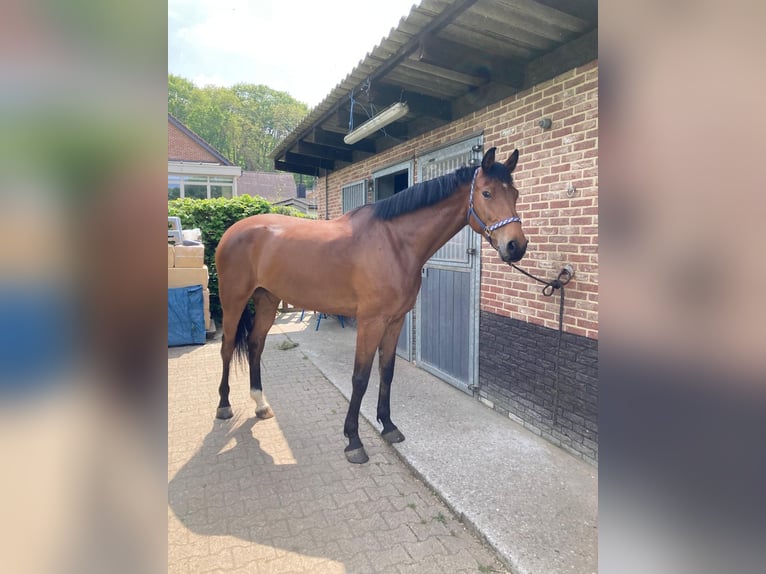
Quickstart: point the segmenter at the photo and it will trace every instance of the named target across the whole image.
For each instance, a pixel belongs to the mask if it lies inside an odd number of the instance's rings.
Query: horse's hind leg
[[[253,298],[255,305],[255,318],[252,330],[248,339],[248,343],[250,375],[250,391],[252,399],[256,402],[256,416],[263,419],[272,418],[274,414],[262,391],[260,361],[267,334],[274,322],[280,299],[260,287],[255,292]]]
[[[249,328],[249,312],[246,308],[248,297],[225,303],[222,296],[223,318],[223,332],[221,348],[222,368],[222,375],[219,387],[219,404],[217,409],[216,418],[221,419],[230,419],[233,415],[229,399],[229,378],[231,361],[237,344],[237,338],[246,336]]]
[[[396,354],[396,346],[404,320],[403,316],[387,326],[379,347],[379,364],[380,378],[377,414],[377,420],[383,425],[382,438],[390,443],[396,443],[404,441],[405,437],[392,422],[390,416],[390,390],[393,377]]]
[[[229,419],[234,415],[229,400],[229,377],[230,365],[234,350],[234,335],[228,335],[224,334],[222,339],[221,350],[221,356],[223,365],[221,381],[219,385],[219,402],[216,413],[216,418],[221,419]]]

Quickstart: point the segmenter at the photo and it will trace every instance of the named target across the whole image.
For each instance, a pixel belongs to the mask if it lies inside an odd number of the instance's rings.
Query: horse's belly
[[[324,270],[299,269],[273,278],[267,283],[262,286],[281,299],[298,308],[348,316],[355,316],[358,302],[356,294],[349,284],[348,278],[339,273],[328,273]]]

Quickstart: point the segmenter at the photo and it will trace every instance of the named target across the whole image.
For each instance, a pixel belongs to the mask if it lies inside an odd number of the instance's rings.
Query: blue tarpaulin
[[[197,344],[204,344],[206,337],[203,301],[203,289],[201,285],[168,289],[168,346],[175,346]]]
[[[0,280],[0,398],[47,389],[55,381],[65,379],[69,375],[80,334],[77,329],[75,299],[62,286],[27,283],[8,284]]]

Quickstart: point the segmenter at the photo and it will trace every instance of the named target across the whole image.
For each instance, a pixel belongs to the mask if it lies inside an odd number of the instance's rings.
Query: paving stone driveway
[[[220,373],[220,339],[201,346],[168,349],[168,571],[172,573],[242,572],[253,573],[424,573],[507,572],[490,549],[482,545],[406,467],[366,421],[360,418],[360,434],[371,460],[365,465],[351,465],[344,459],[342,427],[348,402],[298,348],[282,351],[275,348],[287,338],[277,333],[269,335],[263,357],[264,391],[277,416],[268,420],[255,419],[245,369],[233,372],[230,394],[235,418],[223,422],[214,419]]]

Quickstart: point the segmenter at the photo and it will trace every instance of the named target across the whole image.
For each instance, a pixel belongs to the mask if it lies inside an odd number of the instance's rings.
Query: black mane
[[[474,173],[477,168],[464,166],[451,173],[414,185],[372,205],[375,217],[384,220],[389,220],[406,213],[435,204],[447,198],[461,186],[471,181]],[[489,177],[511,184],[512,182],[511,174],[504,165],[495,162],[489,170]]]
[[[375,218],[389,220],[406,213],[435,204],[447,198],[462,185],[471,181],[476,168],[468,167],[461,167],[454,172],[414,185],[392,196],[377,202],[373,206]]]

